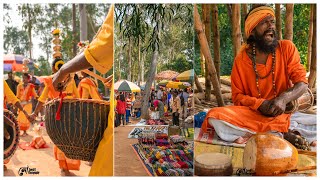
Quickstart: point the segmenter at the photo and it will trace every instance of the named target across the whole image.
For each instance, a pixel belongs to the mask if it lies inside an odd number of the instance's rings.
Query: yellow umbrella
[[[167,82],[169,83],[165,86],[168,88],[181,89],[183,89],[191,86],[191,84],[186,82],[176,82],[170,81],[172,82]]]

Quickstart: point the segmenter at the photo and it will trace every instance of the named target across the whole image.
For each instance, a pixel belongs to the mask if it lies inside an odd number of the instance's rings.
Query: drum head
[[[19,141],[19,134],[20,132],[17,120],[13,113],[5,109],[4,112],[4,118],[8,118],[6,119],[10,121],[15,125],[13,127],[4,120],[4,127],[10,136],[8,139],[4,137],[4,160],[6,160],[10,158],[13,155],[17,148]]]

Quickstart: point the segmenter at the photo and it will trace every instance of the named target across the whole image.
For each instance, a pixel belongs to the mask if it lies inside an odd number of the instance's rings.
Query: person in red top
[[[125,121],[124,116],[126,113],[126,102],[123,94],[120,94],[120,98],[117,101],[116,111],[117,113],[117,124],[121,124],[121,120],[122,118],[123,126],[125,125]]]

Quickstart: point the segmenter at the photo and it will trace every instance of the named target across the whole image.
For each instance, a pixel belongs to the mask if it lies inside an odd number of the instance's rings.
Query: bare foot
[[[312,141],[314,142],[311,142],[310,146],[316,147],[317,145],[317,141]]]
[[[7,166],[5,164],[4,166],[4,171],[8,170],[7,169]]]

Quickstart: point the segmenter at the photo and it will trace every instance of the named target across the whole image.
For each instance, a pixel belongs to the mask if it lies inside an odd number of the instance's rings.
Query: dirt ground
[[[40,149],[24,150],[18,147],[17,151],[15,153],[8,164],[6,164],[7,170],[4,171],[4,176],[19,176],[18,172],[21,167],[37,168],[34,170],[39,171],[39,174],[34,175],[30,174],[25,174],[22,176],[65,176],[61,174],[58,162],[54,157],[53,152],[53,144],[49,137],[44,128],[44,136],[43,136],[45,140],[49,146],[49,148]],[[91,167],[87,165],[87,162],[81,161],[80,171],[70,171],[72,176],[88,176]],[[19,142],[31,142],[33,137],[34,133],[31,126],[28,132],[29,136],[21,137]]]
[[[139,159],[132,148],[131,145],[137,143],[138,139],[129,139],[128,136],[129,132],[135,127],[133,126],[123,126],[121,125],[116,128],[114,128],[114,175],[117,176],[148,176],[148,175]],[[131,125],[136,124],[140,120],[134,119],[129,119],[132,123],[128,125]]]

